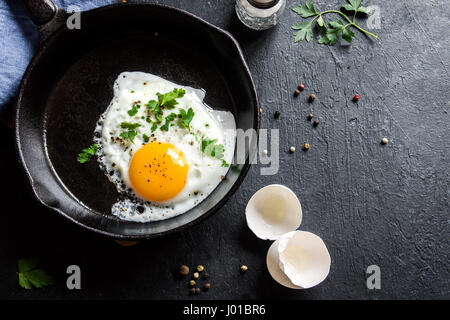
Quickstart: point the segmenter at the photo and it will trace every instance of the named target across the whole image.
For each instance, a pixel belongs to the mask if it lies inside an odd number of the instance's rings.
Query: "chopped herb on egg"
[[[121,128],[126,129],[127,129],[127,131],[120,134],[120,137],[130,140],[130,142],[134,143],[134,139],[137,135],[136,128],[140,127],[140,124],[136,123],[122,122],[121,124]]]
[[[129,109],[127,113],[131,116],[133,116],[137,114],[138,110],[141,106],[138,104],[134,105],[130,110]]]
[[[98,149],[98,145],[94,144],[93,143],[90,147],[83,149],[81,153],[78,154],[77,161],[80,163],[85,163],[91,159],[96,153]]]
[[[168,131],[169,129],[170,122],[174,120],[177,116],[177,114],[173,113],[170,114],[170,115],[165,118],[165,120],[166,120],[164,125],[159,128],[163,131]]]
[[[134,130],[139,127],[140,127],[140,124],[136,123],[122,122],[121,124],[121,128],[130,130]]]
[[[179,113],[179,117],[181,120],[180,122],[181,126],[185,128],[189,131],[190,131],[190,124],[195,114],[192,108],[189,108],[187,111],[183,109],[180,109]]]
[[[120,136],[125,139],[129,139],[130,141],[130,142],[134,143],[134,139],[137,135],[137,132],[134,130],[129,130],[125,132],[122,132],[120,135]]]
[[[152,134],[155,130],[156,132],[157,126],[157,124],[155,123],[154,122],[151,128],[151,129]]]
[[[225,167],[229,167],[230,165],[224,160],[222,160],[222,165],[220,166]]]
[[[147,142],[145,143],[149,142],[149,137],[145,134],[143,134],[143,138],[144,142]]]
[[[209,139],[204,137],[203,136],[201,145],[202,147],[202,152],[210,156],[218,159],[222,159],[224,156],[224,152],[225,150],[223,145],[221,144],[217,144],[218,139]]]
[[[174,108],[178,103],[175,98],[180,98],[184,96],[186,90],[182,89],[177,89],[176,87],[173,91],[163,94],[157,93],[158,98],[158,102],[161,107],[166,107],[164,108],[170,109]]]

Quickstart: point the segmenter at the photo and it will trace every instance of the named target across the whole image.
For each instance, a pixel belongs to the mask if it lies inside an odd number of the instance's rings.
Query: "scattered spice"
[[[298,87],[299,90],[302,91],[306,88],[305,87],[303,84],[299,84]]]
[[[308,116],[308,119],[311,120],[313,119],[313,115],[311,112]]]
[[[197,271],[200,272],[204,271],[204,266],[200,265],[198,266],[197,267]]]
[[[294,95],[296,97],[300,94],[300,90],[296,89],[298,90],[295,90]]]
[[[268,150],[264,149],[266,150],[263,150],[263,154],[266,155],[268,154]]]
[[[318,119],[316,119],[316,121],[315,119],[313,123],[314,127],[317,127],[319,124],[320,123]]]
[[[179,274],[183,276],[185,276],[189,274],[189,267],[185,265],[182,265],[179,269]]]
[[[316,99],[316,95],[313,93],[312,93],[309,98],[310,103],[311,102],[315,100]]]
[[[200,293],[200,288],[195,288],[195,293],[198,294]]]
[[[195,288],[190,288],[189,291],[190,294],[192,295],[196,293],[196,292]]]
[[[389,142],[387,138],[382,138],[381,143],[384,145],[388,143]]]
[[[353,98],[353,101],[356,102],[360,99],[360,95],[359,94],[355,94]]]
[[[204,286],[204,290],[206,291],[210,289],[211,285],[210,283],[205,283]]]
[[[274,118],[280,118],[278,117],[282,114],[281,113],[279,110],[277,110],[274,115]]]
[[[263,111],[262,107],[261,109],[260,107],[259,112],[262,113]]]
[[[194,279],[198,279],[199,278],[199,274],[200,273],[197,272],[193,273],[193,277]]]
[[[293,146],[291,146],[289,150],[291,152],[289,153],[294,153],[295,151],[295,147]]]
[[[240,268],[241,272],[246,272],[248,269],[249,268],[245,265],[242,265]]]
[[[203,279],[208,279],[209,278],[209,274],[205,273],[204,275],[203,273]]]
[[[193,286],[197,283],[193,280],[190,280],[189,283],[190,286]]]
[[[303,151],[307,151],[311,148],[310,147],[309,143],[305,143],[303,149],[305,150]]]

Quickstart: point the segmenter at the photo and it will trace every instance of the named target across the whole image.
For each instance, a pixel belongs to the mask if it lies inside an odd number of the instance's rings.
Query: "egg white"
[[[223,144],[225,148],[223,160],[230,164],[233,158],[235,146],[235,134],[236,126],[234,118],[231,112],[214,110],[203,103],[205,91],[179,85],[152,74],[140,72],[124,72],[119,75],[114,84],[114,96],[105,113],[100,116],[94,135],[94,141],[99,145],[98,160],[101,168],[122,195],[112,207],[111,213],[121,219],[140,222],[156,221],[170,218],[186,212],[194,207],[208,196],[224,178],[229,168],[222,166],[222,160],[203,154],[201,147],[201,137],[218,140],[217,144]],[[143,133],[150,137],[150,142],[154,140],[172,144],[183,152],[189,167],[185,186],[179,194],[168,201],[161,203],[153,203],[142,198],[134,192],[130,183],[128,171],[131,160],[135,152],[146,143],[143,137]],[[150,100],[157,100],[156,93],[167,93],[175,88],[181,88],[186,91],[185,95],[177,100],[178,104],[172,110],[164,110],[164,118],[173,112],[178,114],[179,109],[185,109],[192,108],[195,114],[190,124],[191,132],[175,123],[167,132],[157,129],[152,134],[151,125],[146,120],[147,113],[145,105]],[[137,135],[132,143],[127,140],[123,143],[114,139],[126,130],[121,128],[121,122],[139,123],[140,127],[136,129]],[[132,107],[134,103],[141,105],[136,115],[131,116],[127,113]]]

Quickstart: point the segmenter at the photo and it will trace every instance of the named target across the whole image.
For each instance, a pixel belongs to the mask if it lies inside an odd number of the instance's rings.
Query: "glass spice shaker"
[[[242,22],[248,27],[255,30],[265,30],[275,26],[278,22],[285,8],[286,0],[237,0],[236,5],[236,11],[237,15]]]

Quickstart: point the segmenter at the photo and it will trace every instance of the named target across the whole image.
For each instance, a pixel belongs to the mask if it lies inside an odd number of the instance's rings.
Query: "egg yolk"
[[[162,202],[173,198],[185,187],[188,170],[188,165],[182,151],[178,149],[170,143],[155,142],[151,142],[140,148],[132,157],[129,169],[129,176],[131,185],[135,192],[142,197],[150,201]]]

